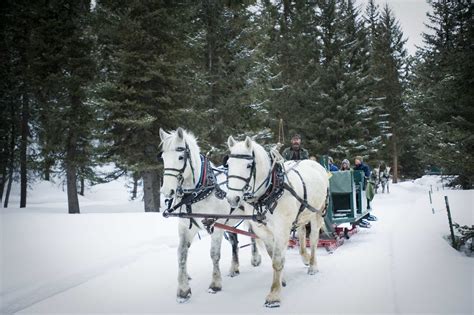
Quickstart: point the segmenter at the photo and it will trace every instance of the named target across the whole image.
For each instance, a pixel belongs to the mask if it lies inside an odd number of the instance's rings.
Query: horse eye
[[[252,166],[252,164],[248,164],[247,167],[247,169],[250,169]]]
[[[185,158],[183,156],[179,156],[179,160],[183,160]]]

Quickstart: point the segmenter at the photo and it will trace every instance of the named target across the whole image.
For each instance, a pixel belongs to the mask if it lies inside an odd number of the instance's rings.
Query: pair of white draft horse
[[[282,275],[289,236],[293,225],[297,226],[300,239],[300,251],[304,264],[309,266],[308,272],[311,276],[317,272],[316,250],[319,238],[319,232],[323,224],[322,212],[326,205],[328,179],[326,171],[318,162],[308,160],[297,162],[284,162],[285,182],[293,191],[284,190],[275,207],[271,212],[266,212],[264,222],[249,221],[251,228],[265,247],[272,260],[273,278],[271,289],[265,300],[265,307],[278,307],[281,301],[280,294],[285,282]],[[251,215],[258,200],[266,191],[274,163],[263,147],[248,137],[243,141],[237,142],[230,136],[228,142],[230,153],[228,163],[227,200],[221,200],[212,194],[193,205],[192,212],[212,214],[229,214],[231,209],[243,208],[246,214]],[[179,202],[179,190],[193,191],[204,171],[198,145],[195,136],[179,127],[178,129],[169,133],[160,129],[160,135],[162,142],[162,155],[165,170],[161,192],[170,201],[170,205]],[[189,219],[180,219],[179,234],[178,261],[179,265],[177,298],[178,302],[185,302],[190,298],[191,292],[187,270],[187,252],[198,229],[204,225],[197,219],[192,225]],[[220,253],[223,231],[216,228],[211,237],[211,256],[214,266],[209,292],[214,293],[221,290],[222,286],[219,265]],[[311,231],[310,235],[311,253],[307,253],[304,239],[306,234],[305,227],[306,223],[311,223]],[[238,274],[238,260],[234,256],[231,268],[231,275]],[[255,267],[260,264],[260,256],[253,250],[252,263]],[[307,206],[302,208],[303,195]],[[219,182],[226,181],[225,174],[223,179],[218,177]],[[235,220],[229,220],[228,225],[235,224]],[[249,200],[248,191],[253,192]]]

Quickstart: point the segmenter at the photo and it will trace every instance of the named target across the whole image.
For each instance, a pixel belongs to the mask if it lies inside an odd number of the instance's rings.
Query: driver
[[[291,146],[287,148],[283,151],[282,155],[285,160],[301,160],[308,159],[309,155],[308,151],[301,146],[301,137],[299,134],[295,134],[291,139]]]

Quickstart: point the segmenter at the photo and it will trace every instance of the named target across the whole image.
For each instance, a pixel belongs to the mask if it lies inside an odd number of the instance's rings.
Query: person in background
[[[361,156],[357,156],[354,161],[355,167],[354,165],[354,170],[360,170],[364,172],[364,175],[366,180],[364,184],[364,190],[365,190],[368,177],[369,179],[371,172],[371,171],[370,167],[365,163],[364,164],[363,159]]]
[[[299,134],[295,134],[291,139],[291,146],[287,148],[283,151],[282,155],[285,160],[302,160],[307,159],[309,158],[309,154],[307,150],[302,147],[301,142],[301,137]]]
[[[329,171],[334,172],[339,171],[338,167],[335,165],[332,157],[328,157],[328,161]]]
[[[369,180],[371,174],[371,170],[369,166],[365,163],[364,164],[363,159],[361,156],[357,156],[354,161],[355,165],[354,170],[359,170],[364,172],[365,179],[364,181],[364,185],[363,189],[366,190],[367,185],[367,181]],[[369,213],[364,217],[369,221],[376,221],[377,217],[374,216]],[[362,218],[359,225],[365,227],[370,227],[370,226],[369,222],[368,222],[363,219]],[[367,199],[367,209],[371,209],[370,204],[370,200]]]
[[[346,171],[350,170],[350,163],[348,159],[344,159],[342,162],[340,169],[342,171]]]

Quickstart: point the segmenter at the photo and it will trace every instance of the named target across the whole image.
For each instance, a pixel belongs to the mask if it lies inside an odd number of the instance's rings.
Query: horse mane
[[[192,133],[183,129],[183,139],[184,141],[188,146],[191,152],[195,152],[199,153],[200,149],[197,142],[197,137]],[[170,132],[170,136],[163,140],[160,145],[161,145],[163,151],[168,151],[177,149],[176,148],[176,144],[178,140],[177,130],[174,130]]]
[[[254,151],[255,155],[255,160],[256,164],[260,165],[264,165],[268,164],[268,154],[264,147],[258,143],[256,141],[252,140],[252,150]],[[233,153],[241,154],[244,154],[248,152],[246,146],[245,141],[241,141],[236,143],[234,148],[237,150]]]
[[[252,146],[254,150],[255,154],[256,163],[269,163],[265,161],[268,156],[268,154],[264,147],[258,143],[256,141],[252,140]]]

